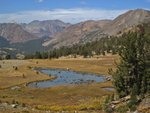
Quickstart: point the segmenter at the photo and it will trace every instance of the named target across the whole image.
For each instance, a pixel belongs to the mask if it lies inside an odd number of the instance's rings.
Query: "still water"
[[[40,70],[40,72],[45,74],[50,75],[56,76],[56,79],[52,80],[43,81],[37,82],[33,82],[28,84],[28,87],[41,88],[56,86],[64,85],[77,84],[83,84],[97,82],[105,82],[105,77],[103,76],[93,74],[83,73],[85,74],[69,70],[55,69],[38,69],[39,72]]]

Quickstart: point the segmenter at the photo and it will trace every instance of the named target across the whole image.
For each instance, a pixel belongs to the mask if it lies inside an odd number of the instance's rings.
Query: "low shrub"
[[[116,107],[116,112],[122,113],[126,113],[129,109],[127,105],[120,105],[117,109]]]
[[[103,105],[103,110],[108,113],[112,113],[113,111],[113,109],[112,109],[110,104],[113,100],[113,96],[110,95],[106,97],[104,101],[102,107]]]
[[[23,107],[26,107],[26,104],[24,103],[23,102],[21,106]]]

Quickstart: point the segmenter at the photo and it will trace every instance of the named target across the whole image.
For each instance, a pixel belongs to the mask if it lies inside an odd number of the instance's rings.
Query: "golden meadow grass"
[[[7,101],[10,103],[14,100],[18,101],[20,103],[24,103],[31,106],[35,107],[39,109],[47,109],[56,111],[63,110],[72,110],[93,109],[100,109],[102,105],[100,105],[102,97],[112,93],[113,92],[106,91],[101,88],[104,87],[110,87],[112,86],[111,82],[97,83],[90,84],[86,85],[77,85],[61,86],[46,88],[31,88],[24,86],[27,83],[34,81],[35,81],[51,79],[54,77],[50,77],[41,73],[37,73],[36,71],[32,70],[32,67],[53,68],[60,68],[64,69],[68,68],[73,70],[75,71],[93,73],[105,75],[108,75],[108,69],[110,68],[114,68],[115,66],[114,61],[118,61],[118,56],[103,56],[105,57],[95,58],[91,58],[85,59],[81,58],[73,59],[63,59],[41,60],[16,60],[0,61],[0,65],[2,66],[0,69],[0,86],[1,90],[0,91],[0,100],[3,101]],[[10,89],[14,86],[19,86],[22,88],[19,90],[12,90]],[[12,66],[15,66],[19,69],[15,70]]]

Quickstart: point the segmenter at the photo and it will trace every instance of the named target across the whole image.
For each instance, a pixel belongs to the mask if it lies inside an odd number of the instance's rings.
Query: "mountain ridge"
[[[24,29],[25,30],[32,34],[33,34],[38,37],[40,38],[45,37],[50,37],[54,35],[55,33],[63,31],[63,29],[64,29],[72,24],[68,23],[65,23],[59,20],[44,20],[42,21],[36,20],[33,21],[27,24],[23,24],[22,26]]]
[[[28,41],[45,37],[49,37],[58,32],[64,31],[62,30],[64,29],[70,25],[69,23],[65,23],[59,20],[50,20],[40,21],[36,20],[34,21],[33,21],[27,24],[23,23],[22,24],[14,23],[0,23],[0,36],[4,37],[6,39],[11,43],[17,43],[21,42],[20,43]]]
[[[149,10],[137,9],[135,10],[129,10],[129,11],[125,13],[120,15],[113,20],[108,22],[107,24],[103,24],[103,26],[95,27],[104,22],[98,21],[93,21],[92,25],[91,23],[88,23],[89,21],[78,23],[69,27],[69,28],[64,30],[63,32],[59,33],[58,33],[51,39],[43,44],[45,46],[54,45],[54,48],[58,48],[62,46],[68,46],[79,43],[79,42],[83,43],[93,41],[101,38],[107,36],[117,35],[118,33],[123,31],[123,30],[139,24],[150,20],[150,12]],[[88,28],[90,30],[82,30],[83,27],[82,26],[83,24],[88,25],[83,28],[86,29]]]
[[[23,29],[19,24],[13,23],[1,23],[0,26],[0,36],[1,36],[7,39],[10,43],[23,42],[29,40],[35,39],[38,38],[24,30]]]
[[[112,20],[100,20],[96,21],[92,20],[88,20],[88,21],[83,22],[72,25],[65,29],[64,30],[63,32],[59,33],[56,34],[53,39],[50,40],[50,42],[46,42],[42,45],[46,46],[52,44],[58,43],[61,42],[61,45],[74,44],[74,42],[75,42],[79,43],[77,42],[88,33],[91,32],[98,30],[101,30],[104,25],[109,23]],[[69,40],[69,38],[71,39],[73,40]],[[65,42],[66,41],[68,42]]]
[[[113,20],[90,20],[71,25],[67,23],[62,22],[58,20],[45,20],[44,22],[46,23],[50,21],[56,22],[55,21],[62,23],[62,26],[60,23],[58,26],[62,27],[58,30],[58,32],[52,33],[49,38],[44,37],[44,36],[39,37],[34,34],[35,33],[30,33],[23,28],[22,26],[26,26],[29,24],[25,24],[7,23],[1,23],[0,26],[0,33],[1,39],[0,41],[6,43],[2,46],[5,47],[10,46],[26,53],[27,53],[30,47],[35,49],[32,49],[34,50],[29,52],[39,51],[52,49],[57,48],[64,46],[71,46],[77,44],[77,43],[82,44],[93,41],[98,40],[101,38],[112,36],[117,36],[115,35],[121,34],[131,28],[139,24],[147,22],[150,22],[150,11],[141,9],[136,9],[138,10],[131,10],[121,15],[120,15]],[[37,25],[37,23],[43,23],[43,22],[36,20],[29,23],[30,24],[34,25],[33,24]],[[39,26],[38,29],[42,28],[42,24],[40,24],[40,28]],[[47,37],[50,35],[48,33]],[[29,46],[27,47],[22,47],[24,46]],[[64,26],[66,27],[64,29],[63,26]],[[39,45],[37,47],[36,43],[37,44]]]

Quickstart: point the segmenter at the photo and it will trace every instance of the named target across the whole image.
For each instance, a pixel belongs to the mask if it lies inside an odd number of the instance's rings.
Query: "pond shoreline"
[[[77,71],[70,68],[66,69],[68,68],[58,68],[44,67],[45,68],[41,67],[34,67],[33,70],[36,70],[40,72],[39,70],[43,70],[41,69],[45,70],[48,69],[59,70],[66,71],[70,71],[82,74],[92,74],[93,75],[107,77],[111,75],[97,74],[99,73],[89,72]]]
[[[27,87],[42,88],[44,88],[56,86],[63,85],[63,86],[66,85],[70,85],[75,84],[73,85],[83,84],[87,84],[95,82],[106,82],[107,80],[106,81],[106,76],[102,75],[95,74],[91,73],[75,71],[68,68],[68,69],[52,68],[48,68],[34,67],[33,70],[35,70],[41,73],[45,74],[49,76],[54,76],[54,78],[50,80],[49,79],[47,80],[38,81],[30,82],[26,84]],[[49,86],[44,85],[44,83],[48,85]],[[39,85],[38,87],[38,84],[41,84],[41,86]],[[64,73],[64,75],[61,74]],[[74,76],[72,76],[73,73]],[[70,74],[71,74],[71,75],[67,75]],[[49,74],[48,72],[49,70]],[[62,80],[63,79],[65,80]]]

